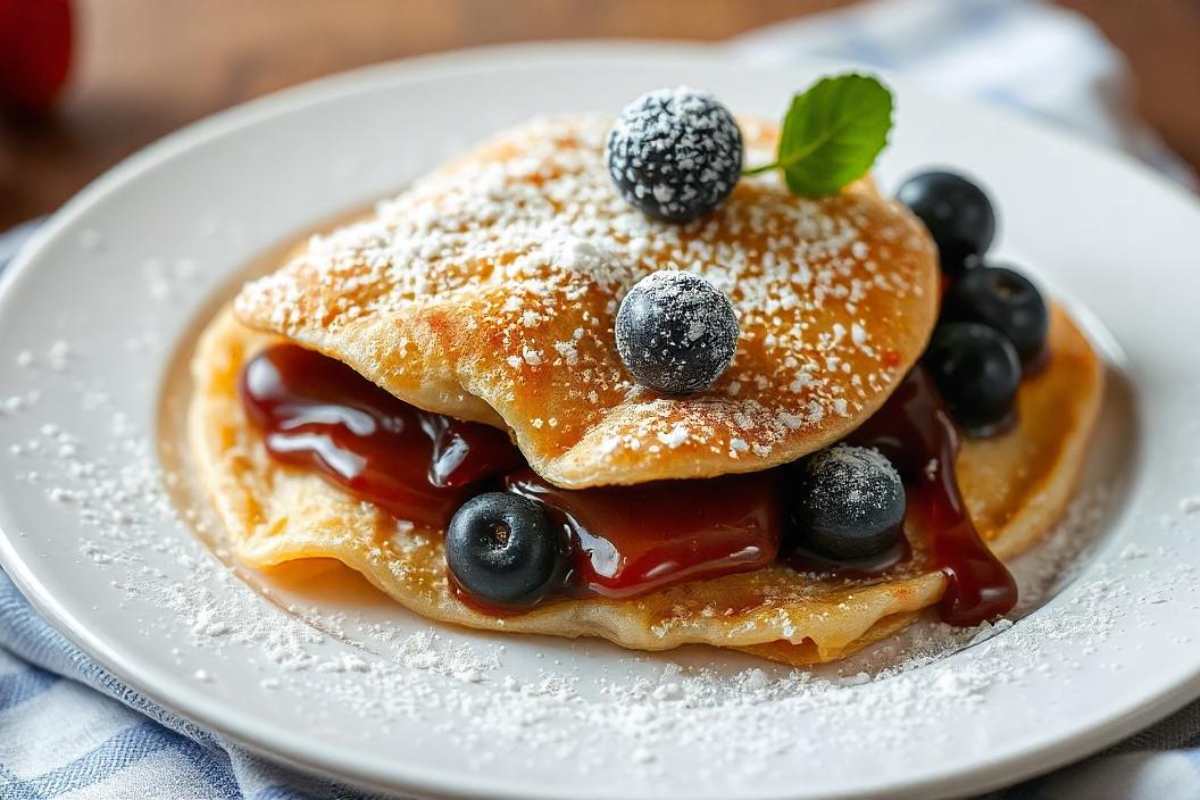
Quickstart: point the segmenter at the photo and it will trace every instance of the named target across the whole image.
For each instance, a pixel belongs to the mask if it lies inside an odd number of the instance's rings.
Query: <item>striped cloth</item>
[[[298,800],[324,798],[363,798],[367,795],[280,769],[167,712],[120,682],[61,636],[38,615],[0,571],[0,722],[0,798],[7,800],[119,800],[251,798],[255,800]]]
[[[153,799],[250,798],[257,800],[366,797],[351,789],[300,775],[266,762],[216,736],[179,719],[122,684],[48,626],[0,572],[0,798],[18,800],[41,798]],[[1192,181],[1187,169],[1127,113],[1120,60],[1093,29],[1068,13],[1047,6],[1015,0],[893,0],[778,26],[734,41],[733,48],[748,59],[777,62],[812,54],[850,60],[906,74],[936,91],[967,94],[1047,118],[1132,153],[1184,182]],[[1200,798],[1200,704],[1196,704],[1105,753],[1051,775],[989,795],[989,800],[1145,800]],[[26,225],[0,238],[0,269],[33,227]]]

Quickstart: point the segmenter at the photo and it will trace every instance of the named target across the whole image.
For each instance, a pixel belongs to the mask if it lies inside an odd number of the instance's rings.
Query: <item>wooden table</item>
[[[51,210],[116,161],[166,133],[220,109],[293,84],[352,67],[446,49],[512,41],[601,37],[718,40],[773,22],[846,4],[847,0],[291,0],[76,0],[76,47],[73,79],[56,115],[42,120],[6,120],[0,124],[0,229]],[[1130,58],[1141,84],[1144,111],[1181,153],[1200,165],[1200,36],[1200,4],[1193,0],[1075,0],[1069,3],[1096,19]]]

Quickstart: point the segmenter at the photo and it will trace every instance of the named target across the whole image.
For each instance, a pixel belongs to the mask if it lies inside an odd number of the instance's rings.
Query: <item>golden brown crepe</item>
[[[192,365],[196,388],[189,416],[190,439],[196,464],[237,558],[260,569],[298,559],[333,558],[346,564],[403,605],[428,618],[488,630],[536,633],[569,637],[598,636],[638,650],[662,650],[693,642],[735,648],[796,665],[830,661],[897,631],[941,597],[947,578],[930,568],[925,533],[908,527],[914,557],[884,577],[857,580],[820,578],[777,565],[753,572],[676,586],[640,598],[623,600],[553,598],[527,613],[505,617],[488,616],[458,601],[447,579],[440,531],[418,529],[332,486],[316,474],[285,466],[270,459],[257,432],[247,422],[236,388],[238,374],[247,357],[280,339],[246,328],[225,309],[203,335]],[[957,464],[962,491],[978,530],[1003,559],[1019,553],[1053,525],[1070,500],[1099,408],[1102,391],[1102,365],[1066,314],[1055,308],[1050,329],[1048,366],[1022,384],[1018,397],[1019,426],[1001,437],[966,440]]]
[[[531,466],[550,482],[569,488],[749,472],[788,462],[845,436],[881,405],[924,348],[937,316],[939,274],[934,248],[918,221],[863,180],[833,197],[812,201],[795,197],[773,176],[742,180],[728,201],[704,219],[681,225],[651,220],[619,198],[605,167],[603,140],[612,120],[600,115],[542,119],[508,132],[429,176],[365,220],[314,241],[279,272],[247,286],[235,303],[238,317],[251,327],[281,335],[341,360],[403,401],[427,410],[508,428]],[[634,383],[614,348],[613,319],[622,294],[641,276],[667,267],[699,272],[732,297],[742,333],[733,364],[710,390],[684,398],[664,397]],[[742,123],[750,148],[772,151],[776,134],[772,127]]]
[[[332,558],[344,563],[405,606],[431,619],[483,629],[605,638],[632,649],[663,650],[694,642],[739,649],[794,664],[832,660],[895,632],[940,599],[948,579],[932,567],[925,532],[908,526],[913,556],[882,577],[853,579],[800,573],[784,565],[678,585],[633,600],[552,598],[524,614],[496,617],[461,603],[447,578],[440,530],[424,530],[345,493],[315,474],[273,461],[245,414],[236,389],[240,368],[256,351],[285,338],[338,358],[397,397],[418,407],[508,429],[535,471],[566,489],[751,472],[785,463],[848,435],[880,407],[919,356],[936,321],[939,277],[934,248],[918,222],[863,180],[822,201],[796,199],[773,176],[743,181],[716,213],[683,226],[650,220],[618,198],[604,166],[603,139],[611,121],[598,115],[540,120],[506,133],[423,180],[364,220],[310,241],[278,272],[250,285],[205,331],[192,365],[196,388],[188,425],[195,462],[238,559],[261,569],[301,559]],[[1054,310],[1047,367],[1023,383],[1018,398],[1020,425],[1003,436],[966,442],[957,466],[963,494],[981,534],[1002,558],[1023,550],[1054,523],[1070,499],[1100,402],[1103,368],[1066,314]],[[664,267],[698,271],[731,296],[742,328],[731,369],[709,390],[686,398],[663,397],[635,384],[616,355],[612,323],[620,298],[637,279]],[[748,147],[772,151],[775,129],[743,122]]]

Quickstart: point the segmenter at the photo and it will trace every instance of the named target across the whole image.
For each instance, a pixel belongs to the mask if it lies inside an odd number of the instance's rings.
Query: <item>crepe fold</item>
[[[937,316],[939,271],[934,247],[919,222],[864,179],[832,197],[814,200],[796,198],[773,176],[741,180],[730,198],[708,217],[683,225],[650,220],[619,197],[606,168],[603,141],[612,120],[603,116],[581,115],[538,120],[504,133],[420,181],[364,219],[313,240],[276,273],[248,285],[236,301],[236,315],[249,327],[280,335],[342,361],[401,400],[423,409],[509,429],[530,465],[549,482],[568,489],[750,472],[789,462],[843,437],[879,408],[924,349]],[[731,297],[742,330],[732,365],[710,389],[684,398],[660,395],[636,384],[619,359],[612,329],[619,302],[636,280],[660,269],[683,269],[702,275]],[[768,159],[776,141],[776,129],[747,120],[742,123],[752,158]]]
[[[298,559],[331,558],[349,566],[404,606],[429,619],[481,629],[572,637],[599,636],[631,649],[657,651],[695,642],[742,650],[796,665],[833,660],[897,631],[941,598],[947,579],[929,565],[926,532],[908,526],[913,558],[883,577],[855,580],[814,576],[778,564],[757,571],[679,585],[638,598],[622,600],[553,598],[524,614],[497,618],[470,608],[457,599],[446,576],[441,531],[422,529],[358,500],[311,473],[274,462],[244,412],[237,390],[238,373],[248,358],[281,338],[246,327],[226,308],[203,334],[192,364],[195,389],[188,417],[192,456],[236,557],[253,567],[268,568]],[[976,527],[996,553],[1005,559],[1022,551],[1053,525],[1070,501],[1101,401],[1103,369],[1086,339],[1064,312],[1053,309],[1046,367],[1022,383],[1018,397],[1019,425],[1000,437],[966,440],[957,463],[959,482]]]

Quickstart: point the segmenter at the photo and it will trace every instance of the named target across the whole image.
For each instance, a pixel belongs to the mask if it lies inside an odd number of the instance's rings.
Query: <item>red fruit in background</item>
[[[53,104],[67,78],[71,52],[71,14],[69,0],[0,0],[0,105],[27,112],[45,111]]]

